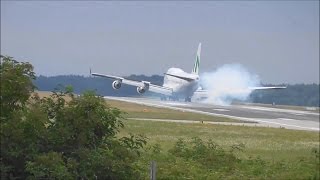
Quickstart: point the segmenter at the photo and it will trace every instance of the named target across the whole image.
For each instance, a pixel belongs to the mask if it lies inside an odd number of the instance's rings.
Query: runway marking
[[[206,121],[188,120],[182,120],[164,119],[158,119],[140,118],[129,118],[127,119],[136,120],[152,121],[165,122],[183,123],[196,123],[211,124],[226,125],[230,125],[247,126],[253,126],[268,127],[272,127],[269,123],[277,124],[278,125],[283,125],[279,127],[285,127],[283,126],[287,124],[285,124],[273,122],[266,121],[260,120],[257,121],[264,122],[269,122],[265,124],[251,123],[242,123],[224,122],[218,122]],[[305,129],[305,127],[298,126],[294,125],[288,125],[286,126],[290,126],[299,127]],[[319,128],[306,128],[309,129],[319,131]]]
[[[162,103],[164,104],[176,106],[191,106],[189,104],[181,103],[169,102],[165,102],[167,103]]]
[[[285,127],[285,126],[289,127],[293,127],[295,128],[308,130],[319,131],[320,129],[318,128],[305,127],[294,125],[287,124],[269,121],[259,119],[255,118],[250,118],[233,116],[229,115],[220,114],[208,112],[198,110],[182,108],[156,104],[144,102],[138,102],[137,100],[133,100],[125,99],[117,97],[112,97],[108,96],[103,98],[118,100],[122,100],[122,101],[134,103],[139,104],[150,106],[157,107],[167,108],[181,111],[185,111],[203,114],[211,115],[219,117],[225,117],[229,118],[234,119],[245,121],[262,122],[262,123],[279,125],[281,127]],[[275,119],[268,119],[271,120],[277,120]]]
[[[227,109],[214,109],[212,110],[224,112],[225,111],[231,111]]]
[[[299,116],[303,116],[303,114],[297,113],[288,113],[291,114]]]
[[[298,115],[315,115],[319,116],[319,113],[309,112],[309,111],[293,110],[287,109],[271,108],[266,107],[252,106],[239,106],[239,107],[247,109],[257,110],[264,111],[281,112],[282,112]]]
[[[263,124],[253,123],[245,123],[227,122],[218,122],[208,121],[190,120],[183,120],[165,119],[160,119],[140,118],[128,118],[126,119],[133,120],[149,121],[164,122],[181,123],[193,123],[210,124],[225,125],[229,125],[246,126],[255,126],[266,127],[270,127],[268,126]]]
[[[298,128],[302,129],[306,129],[319,131],[320,129],[319,128],[315,128],[305,127],[294,125],[281,123],[266,121],[260,120],[256,120],[257,122],[261,122],[275,124],[280,125],[280,127],[283,126],[289,126]]]
[[[293,121],[298,121],[300,120],[286,118],[276,118],[280,120]]]

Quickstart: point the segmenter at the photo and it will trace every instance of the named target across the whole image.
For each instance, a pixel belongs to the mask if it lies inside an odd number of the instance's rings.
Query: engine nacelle
[[[142,94],[146,92],[146,88],[142,87],[137,87],[137,92],[140,94]]]
[[[122,82],[119,80],[115,80],[112,84],[112,88],[114,89],[118,89],[121,88]]]
[[[148,90],[149,90],[150,82],[145,81],[141,81],[144,83],[144,86],[140,87],[137,87],[137,91],[139,94],[143,94],[144,93]]]

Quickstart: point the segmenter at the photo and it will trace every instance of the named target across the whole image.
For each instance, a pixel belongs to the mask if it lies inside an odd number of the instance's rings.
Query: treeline
[[[87,90],[95,90],[99,94],[105,96],[140,96],[137,92],[135,87],[124,85],[118,90],[113,90],[111,86],[112,80],[104,78],[91,77],[87,77],[75,75],[63,75],[61,76],[54,76],[50,77],[42,76],[38,76],[34,82],[38,89],[42,91],[51,91],[60,86],[71,85],[76,93],[81,93]],[[255,91],[249,96],[248,102],[271,104],[273,103],[281,105],[311,106],[319,106],[319,84],[297,84],[293,85],[284,85],[288,88],[280,90],[263,90]],[[155,84],[159,85],[163,85],[163,76],[155,75],[151,76],[139,75],[132,75],[125,78],[133,80],[142,80],[149,81]],[[267,84],[264,86],[276,86],[271,84]],[[152,93],[147,93],[144,95],[149,95]]]

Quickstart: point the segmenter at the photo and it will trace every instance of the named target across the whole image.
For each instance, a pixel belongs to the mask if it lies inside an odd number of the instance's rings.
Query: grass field
[[[162,144],[163,149],[167,150],[172,147],[174,143],[180,138],[190,139],[196,136],[204,140],[212,139],[219,144],[226,147],[236,143],[241,143],[245,144],[247,151],[251,155],[259,155],[269,159],[288,159],[286,158],[295,159],[302,155],[306,155],[310,154],[312,148],[319,147],[319,132],[313,132],[283,129],[279,128],[255,127],[237,126],[219,125],[203,124],[189,124],[165,122],[137,121],[138,120],[125,120],[125,129],[120,133],[123,135],[130,133],[147,135],[150,143],[158,143]]]
[[[125,136],[130,133],[137,134],[144,134],[148,139],[148,148],[158,144],[161,147],[163,154],[156,156],[146,154],[141,163],[147,168],[148,163],[152,158],[157,160],[162,169],[163,174],[169,171],[166,167],[169,162],[168,158],[162,158],[169,156],[168,150],[173,148],[179,138],[183,138],[186,142],[190,142],[193,137],[198,137],[205,141],[212,140],[225,149],[229,149],[231,145],[242,143],[245,147],[243,152],[234,153],[237,157],[244,160],[255,159],[261,159],[263,165],[259,165],[260,170],[258,174],[249,171],[248,169],[257,168],[257,164],[249,165],[246,163],[242,165],[245,170],[238,170],[240,174],[245,174],[244,177],[254,179],[266,179],[266,177],[273,179],[305,179],[316,176],[314,174],[318,171],[319,165],[319,160],[314,152],[317,151],[319,156],[319,132],[314,132],[300,131],[275,128],[236,126],[200,124],[189,124],[165,122],[156,122],[129,120],[124,120],[125,128],[121,131],[120,136]],[[198,179],[203,176],[198,176],[199,170],[203,174],[211,172],[209,170],[205,171],[202,167],[198,167],[196,162],[191,162],[180,159],[179,166],[185,166],[182,164],[190,163],[184,167],[196,172],[187,174],[185,176]],[[231,177],[223,172],[218,177],[228,177],[232,179],[238,179],[232,176]],[[165,179],[170,176],[166,176],[161,177]]]

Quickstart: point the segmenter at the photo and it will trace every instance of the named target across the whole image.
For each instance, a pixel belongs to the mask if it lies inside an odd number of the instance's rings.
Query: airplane
[[[137,87],[137,93],[142,94],[148,91],[157,93],[162,94],[161,100],[166,100],[166,96],[173,100],[179,100],[180,98],[184,98],[186,102],[191,102],[191,97],[197,94],[203,97],[207,96],[208,92],[206,90],[202,90],[200,86],[199,68],[200,64],[201,42],[199,44],[193,69],[192,69],[191,73],[188,73],[179,68],[169,68],[167,72],[164,75],[164,82],[162,86],[156,85],[150,82],[146,81],[137,81],[131,80],[121,77],[111,75],[107,75],[98,73],[92,73],[90,68],[90,75],[94,76],[112,79],[113,80],[112,86],[114,90],[120,89],[122,84],[132,85]],[[287,87],[247,87],[252,90],[277,89],[283,89]]]

